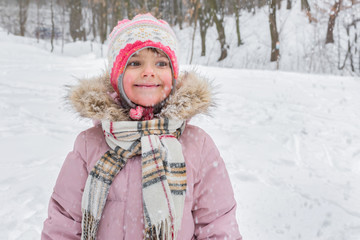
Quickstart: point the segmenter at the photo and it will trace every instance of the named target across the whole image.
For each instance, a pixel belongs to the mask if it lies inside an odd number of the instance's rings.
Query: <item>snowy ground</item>
[[[237,216],[241,232],[245,240],[289,240],[293,239],[346,240],[360,240],[360,126],[360,80],[355,78],[248,70],[202,67],[198,66],[198,71],[214,80],[218,87],[219,106],[212,117],[197,117],[191,122],[204,128],[215,140],[226,163],[233,184],[238,205]],[[39,239],[43,222],[47,215],[47,204],[59,170],[78,133],[91,126],[91,121],[79,119],[64,102],[66,93],[64,85],[76,83],[76,77],[91,76],[100,72],[105,61],[92,54],[77,56],[75,48],[65,56],[49,53],[31,40],[9,36],[0,31],[0,146],[2,156],[0,161],[2,173],[0,177],[0,239]],[[190,67],[180,66],[184,70]]]

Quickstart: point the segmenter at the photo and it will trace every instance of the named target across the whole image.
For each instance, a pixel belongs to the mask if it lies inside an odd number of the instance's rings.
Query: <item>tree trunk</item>
[[[240,28],[240,9],[239,2],[238,0],[234,0],[233,4],[235,13],[236,28],[237,36],[237,46],[239,46],[243,44],[242,39],[241,41]]]
[[[271,38],[271,55],[270,62],[279,61],[280,54],[279,47],[279,39],[276,22],[276,0],[269,0],[270,5],[269,8],[270,11],[269,16],[269,23]]]
[[[348,51],[350,62],[350,64],[352,72],[355,72],[355,70],[353,58],[352,49],[350,39],[350,27],[349,25],[346,29],[347,34],[348,38]]]
[[[347,59],[349,58],[350,62],[350,65],[352,72],[356,72],[355,71],[354,65],[352,52],[351,50],[350,33],[350,28],[349,24],[346,28],[346,31],[348,39],[348,46],[344,61],[342,66],[341,67],[339,63],[339,70],[343,70],[345,68]],[[340,62],[340,59],[339,60]]]
[[[174,9],[175,21],[174,25],[180,24],[179,25],[180,30],[182,30],[183,27],[182,26],[183,21],[182,12],[182,0],[178,1],[180,0],[174,0]]]
[[[117,27],[118,21],[119,21],[123,19],[122,10],[123,5],[123,1],[121,0],[112,0],[112,2],[110,6],[111,12],[112,13],[111,20],[111,29],[113,29],[116,25]]]
[[[171,2],[170,0],[169,7],[169,14],[170,14],[169,18],[169,22],[171,26],[174,26],[175,20],[174,20],[176,15],[175,14],[175,6],[174,8],[175,3],[173,3],[177,0],[172,0]],[[165,12],[165,7],[164,10]]]
[[[200,8],[199,11],[199,23],[200,27],[201,45],[201,56],[205,56],[206,54],[206,38],[207,28],[204,17],[205,18],[202,8]]]
[[[292,0],[287,0],[287,8],[288,10],[292,8]]]
[[[304,9],[305,11],[310,23],[311,23],[314,19],[311,14],[311,10],[310,6],[308,2],[308,0],[301,0],[301,8],[302,12]]]
[[[329,18],[327,31],[326,40],[325,44],[332,43],[334,43],[333,32],[335,24],[336,17],[337,17],[340,10],[340,7],[342,3],[342,0],[338,0],[340,1],[335,2],[331,9]]]
[[[310,11],[310,6],[308,2],[308,0],[301,0],[301,10],[305,10]]]
[[[245,0],[244,4],[247,9],[249,13],[251,13],[255,14],[255,3],[256,5],[255,1],[252,0],[252,1]]]
[[[81,0],[70,0],[69,4],[70,6],[70,23],[69,21],[70,27],[70,34],[74,42],[83,38],[84,36],[83,37],[82,20],[82,9]]]
[[[192,62],[193,55],[194,49],[194,43],[196,30],[197,26],[197,22],[199,6],[199,0],[196,0],[194,4],[194,29],[192,39],[191,55],[190,58],[190,65]]]
[[[91,25],[93,36],[93,41],[95,41],[97,36],[96,21],[96,15],[97,17],[95,2],[94,4],[94,0],[91,0],[90,4],[92,15],[92,20]]]
[[[40,0],[36,0],[37,14],[37,25],[36,29],[37,29],[35,33],[36,34],[37,42],[38,43],[39,43],[40,33],[39,34],[40,28]]]
[[[160,5],[160,0],[156,0],[155,7],[153,8],[154,10],[154,16],[157,18],[162,18],[161,14]]]
[[[212,19],[214,20],[218,34],[218,39],[220,43],[221,53],[219,58],[218,61],[220,61],[226,58],[227,57],[226,40],[225,32],[223,24],[223,15],[222,13],[220,18],[218,18],[217,13],[219,13],[221,12],[219,11],[224,9],[220,9],[217,5],[216,0],[208,0],[212,10]],[[225,4],[221,4],[222,8],[224,5]]]
[[[64,3],[61,4],[62,10],[61,20],[62,30],[62,40],[61,49],[61,53],[63,53],[65,40],[65,26],[66,22],[65,18],[66,20],[65,14],[66,16],[66,7]]]
[[[354,25],[355,31],[354,41],[355,49],[354,53],[355,57],[357,52],[359,55],[358,63],[359,65],[359,74],[360,72],[360,54],[358,40],[357,26],[356,24]]]
[[[125,0],[126,5],[127,9],[126,7],[127,11],[127,15],[128,19],[132,19],[134,16],[132,7],[131,2],[133,1],[129,0]],[[146,3],[145,5],[147,5]]]
[[[54,45],[55,31],[54,15],[53,3],[53,0],[50,0],[50,4],[51,16],[51,25],[52,23],[51,28],[51,51],[52,53],[54,49]]]
[[[200,7],[199,6],[199,14],[198,12],[199,17],[200,32],[201,40],[201,56],[205,56],[206,54],[206,37],[207,31],[209,27],[211,24],[211,19],[212,17],[210,12],[211,10],[207,4],[205,0]]]
[[[102,1],[96,4],[96,6],[98,31],[99,31],[100,40],[102,44],[106,41],[107,35],[108,22],[107,17],[107,1]]]
[[[26,28],[27,14],[30,0],[17,0],[17,1],[19,5],[19,35],[21,36],[25,36]]]

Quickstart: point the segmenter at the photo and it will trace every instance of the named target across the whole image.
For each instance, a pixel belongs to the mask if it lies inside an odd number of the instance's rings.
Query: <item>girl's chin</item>
[[[155,99],[157,100],[151,99],[143,99],[139,101],[134,101],[135,104],[145,107],[152,107],[156,105],[162,101],[161,99]]]

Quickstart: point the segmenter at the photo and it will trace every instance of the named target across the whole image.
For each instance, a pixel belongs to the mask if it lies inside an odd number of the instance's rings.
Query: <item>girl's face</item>
[[[154,106],[168,97],[171,91],[172,85],[172,72],[169,61],[166,55],[161,51],[156,52],[151,49],[143,49],[131,57],[126,67],[123,79],[123,85],[125,93],[130,100],[134,103],[146,107]]]

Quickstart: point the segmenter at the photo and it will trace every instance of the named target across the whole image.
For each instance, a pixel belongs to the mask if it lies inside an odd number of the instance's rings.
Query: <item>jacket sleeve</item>
[[[234,239],[241,240],[242,238],[239,232],[238,225],[236,219],[236,204],[232,187],[223,159],[221,158],[218,150],[212,139],[206,134],[201,155],[202,157],[202,162],[199,169],[194,187],[194,198],[193,214],[195,225],[195,233],[196,239]]]
[[[75,142],[73,151],[68,154],[61,169],[55,185],[54,190],[49,203],[48,212],[48,218],[45,220],[41,237],[42,240],[60,240],[64,239],[69,240],[81,239],[81,221],[82,217],[81,208],[81,200],[84,187],[88,174],[85,161],[83,156],[85,152],[85,134],[83,131],[77,138]]]

